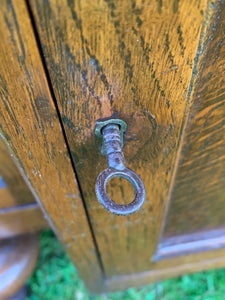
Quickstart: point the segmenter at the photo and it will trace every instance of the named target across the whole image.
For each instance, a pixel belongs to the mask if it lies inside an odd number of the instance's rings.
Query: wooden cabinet
[[[0,84],[1,136],[54,230],[75,264],[88,287],[95,292],[112,290],[138,285],[180,274],[225,265],[224,251],[225,189],[225,106],[225,86],[223,73],[225,68],[225,6],[223,1],[209,2],[205,0],[197,1],[116,1],[110,0],[58,1],[52,0],[8,1],[2,0],[0,40]],[[125,121],[128,127],[124,137],[124,150],[127,166],[136,172],[144,182],[147,197],[142,208],[135,214],[125,217],[111,215],[96,201],[95,186],[97,175],[107,167],[106,157],[101,154],[101,146],[95,135],[96,121],[107,118],[118,118]],[[119,203],[129,203],[133,196],[129,182],[117,178],[109,182],[108,194]]]

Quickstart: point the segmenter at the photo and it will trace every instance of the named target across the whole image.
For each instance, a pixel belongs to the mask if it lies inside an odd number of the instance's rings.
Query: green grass
[[[131,288],[125,291],[112,293],[96,296],[90,295],[79,276],[76,270],[63,249],[51,231],[42,232],[41,241],[41,252],[37,267],[32,277],[27,281],[31,291],[31,294],[28,299],[31,300],[78,300],[134,300],[198,300],[202,299],[207,300],[221,300],[225,299],[225,269],[204,272],[187,275],[178,278],[167,280],[140,288]]]

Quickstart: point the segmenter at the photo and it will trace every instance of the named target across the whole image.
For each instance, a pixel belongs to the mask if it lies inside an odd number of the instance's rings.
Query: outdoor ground
[[[131,288],[125,291],[95,296],[90,295],[86,289],[75,268],[65,253],[62,247],[56,239],[54,235],[51,231],[44,231],[41,237],[41,252],[37,267],[33,275],[28,282],[31,294],[27,299],[30,300],[100,300],[174,300],[225,300],[225,269],[204,272],[187,275],[153,284],[139,288]]]

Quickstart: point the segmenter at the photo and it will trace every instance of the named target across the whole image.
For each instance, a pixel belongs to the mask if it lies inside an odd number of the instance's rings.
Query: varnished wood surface
[[[163,207],[168,191],[179,141],[179,136],[200,34],[204,17],[209,15],[206,1],[112,1],[54,1],[30,0],[31,5],[51,80],[67,136],[82,190],[87,205],[97,242],[100,250],[107,276],[145,271],[151,267],[151,257],[155,249],[161,224]],[[101,207],[97,201],[94,190],[97,176],[106,166],[106,158],[101,155],[94,134],[96,119],[115,116],[127,122],[128,128],[125,138],[125,158],[128,166],[143,179],[146,189],[146,200],[142,209],[134,215],[127,217],[112,216]],[[124,185],[121,191],[112,192],[115,198],[125,197],[124,203],[130,198],[129,186]]]
[[[8,207],[16,206],[36,202],[33,196],[23,179],[12,159],[6,149],[2,141],[0,139],[0,177],[3,179],[6,186],[4,189],[0,188],[0,209]]]
[[[20,168],[33,193],[45,211],[48,220],[73,260],[89,288],[98,289],[98,283],[101,279],[101,273],[95,247],[93,242],[85,212],[74,175],[55,107],[50,93],[35,39],[30,19],[25,1],[11,1],[1,0],[0,21],[1,19],[0,38],[0,124],[1,136],[15,161]]]
[[[38,204],[34,203],[35,204],[30,204],[16,207],[12,207],[4,209],[0,209],[0,239],[9,238],[27,233],[34,233],[43,229],[49,228],[49,225],[44,217],[42,212]]]
[[[190,239],[192,233],[212,231],[217,232],[216,229],[225,228],[225,112],[225,33],[225,5],[224,1],[219,1],[215,7],[215,12],[205,44],[205,49],[193,94],[192,104],[184,134],[180,158],[174,184],[174,188],[171,195],[171,202],[169,208],[162,239],[165,238],[188,234]]]
[[[11,239],[0,240],[0,300],[6,300],[12,296],[24,285],[34,269],[37,261],[39,250],[39,236],[35,234],[36,235],[27,235]]]

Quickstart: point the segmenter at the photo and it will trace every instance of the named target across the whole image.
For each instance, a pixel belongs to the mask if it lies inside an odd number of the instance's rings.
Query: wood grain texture
[[[108,277],[148,270],[151,264],[151,257],[156,247],[161,223],[163,207],[168,191],[177,150],[184,111],[202,24],[208,1],[152,1],[148,0],[138,1],[91,0],[81,1],[53,1],[31,0],[31,5],[51,80],[69,143],[78,176],[92,222],[94,231]],[[95,194],[95,184],[97,176],[106,166],[106,158],[101,155],[94,134],[96,119],[113,116],[122,119],[129,125],[125,138],[125,158],[128,166],[143,179],[146,189],[146,200],[142,209],[134,215],[127,217],[117,217],[109,214],[98,204]],[[112,184],[112,196],[121,203],[131,197],[129,185],[123,185],[115,191]]]
[[[219,1],[215,7],[215,13],[207,37],[204,54],[194,89],[194,93],[186,127],[184,131],[183,142],[172,194],[162,239],[173,237],[180,235],[188,235],[190,239],[192,233],[203,232],[203,234],[210,230],[216,232],[216,229],[225,228],[225,112],[225,80],[224,76],[225,68],[225,5],[224,1]]]
[[[1,300],[6,300],[10,297],[14,295],[21,287],[25,285],[26,281],[32,273],[35,267],[38,258],[39,248],[39,237],[36,233],[35,235],[27,235],[11,239],[0,240],[0,296]]]
[[[44,229],[49,228],[49,225],[44,217],[42,212],[38,204],[34,203],[35,204],[30,204],[16,207],[12,207],[4,209],[0,209],[0,239],[10,238],[28,233],[34,233]]]
[[[0,209],[8,207],[21,205],[36,202],[32,194],[27,186],[24,181],[20,173],[6,149],[2,141],[0,139],[0,175],[4,181],[7,186],[6,188],[0,190]]]
[[[63,243],[89,288],[98,289],[98,283],[101,279],[101,274],[95,248],[83,205],[74,175],[55,107],[50,93],[28,13],[27,7],[24,1],[10,1],[1,0],[0,18],[1,22],[0,37],[0,113],[0,129],[1,135],[11,154],[19,167],[36,198],[42,206],[48,220],[54,229],[58,237]],[[90,278],[90,273],[95,275]]]

